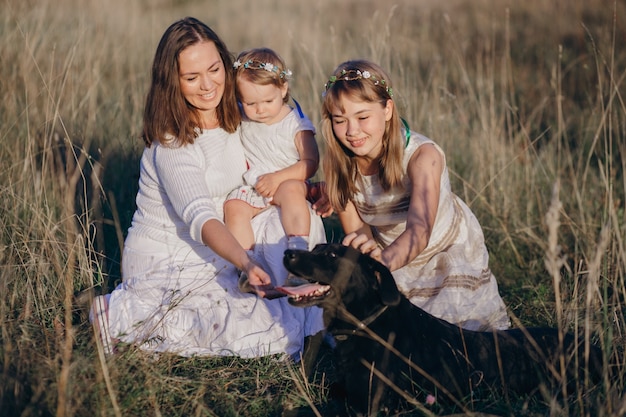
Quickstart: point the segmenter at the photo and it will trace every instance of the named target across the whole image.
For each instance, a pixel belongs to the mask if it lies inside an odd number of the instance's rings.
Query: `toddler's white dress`
[[[258,194],[254,188],[259,176],[279,171],[292,165],[299,161],[300,157],[294,142],[296,134],[301,131],[311,131],[315,134],[315,129],[309,118],[304,114],[296,102],[296,107],[279,122],[269,125],[243,120],[241,127],[242,143],[244,147],[249,169],[244,174],[245,185],[231,192],[227,198],[243,200],[254,207],[261,208],[267,207],[270,203],[269,199]]]

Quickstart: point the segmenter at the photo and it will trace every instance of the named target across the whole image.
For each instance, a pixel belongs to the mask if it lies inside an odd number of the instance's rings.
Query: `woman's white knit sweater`
[[[242,176],[246,169],[246,162],[238,131],[230,134],[221,129],[204,130],[193,144],[180,147],[168,147],[156,142],[150,147],[144,150],[140,165],[141,174],[136,202],[137,207],[128,236],[146,237],[170,245],[202,243],[201,232],[202,226],[207,220],[216,219],[223,221],[223,201],[228,192],[242,184]]]

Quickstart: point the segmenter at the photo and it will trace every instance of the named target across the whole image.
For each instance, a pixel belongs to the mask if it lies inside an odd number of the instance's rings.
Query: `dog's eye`
[[[337,258],[338,255],[336,254],[338,253],[332,252],[328,255],[332,258]]]

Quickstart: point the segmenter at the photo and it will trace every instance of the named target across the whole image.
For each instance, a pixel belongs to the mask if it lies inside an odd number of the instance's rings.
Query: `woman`
[[[95,298],[92,312],[106,349],[113,351],[115,340],[139,345],[143,349],[160,352],[165,351],[185,355],[237,355],[245,357],[285,353],[296,357],[302,348],[304,337],[322,330],[321,314],[318,310],[303,311],[290,307],[284,298],[269,301],[276,293],[272,286],[284,283],[287,273],[281,262],[286,243],[277,209],[270,208],[254,218],[252,223],[256,238],[253,257],[249,255],[224,225],[222,207],[227,194],[242,184],[246,163],[239,135],[240,113],[236,102],[232,56],[222,41],[208,26],[193,18],[185,18],[174,23],[166,30],[157,48],[152,69],[152,81],[146,102],[143,137],[146,145],[141,160],[137,207],[125,243],[122,261],[123,282],[109,295]],[[311,245],[325,240],[321,219],[311,213]],[[237,270],[243,271],[257,294],[244,294],[237,288]]]
[[[488,267],[488,253],[484,244],[482,231],[474,215],[464,202],[451,191],[444,153],[433,141],[410,130],[397,113],[390,78],[378,65],[358,59],[340,64],[326,84],[322,112],[322,127],[327,147],[322,161],[329,201],[338,215],[346,236],[343,241],[380,261],[390,269],[401,291],[414,303],[434,315],[471,330],[509,328],[509,320],[494,277]]]

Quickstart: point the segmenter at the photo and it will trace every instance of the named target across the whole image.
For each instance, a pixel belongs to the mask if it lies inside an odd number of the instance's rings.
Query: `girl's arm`
[[[427,246],[431,235],[437,213],[440,194],[440,182],[444,163],[443,156],[431,143],[421,146],[414,154],[409,162],[407,171],[411,184],[411,197],[407,219],[407,226],[405,231],[390,245],[382,251],[381,260],[392,272],[406,265],[418,256]]]
[[[359,215],[353,202],[349,201],[344,210],[338,213],[339,220],[346,235],[354,233],[359,234],[364,234],[371,238],[373,237],[370,227],[362,221]]]
[[[355,206],[352,201],[349,201],[344,210],[337,213],[343,230],[346,235],[343,242],[346,246],[352,244],[352,239],[348,238],[348,236],[365,236],[369,239],[373,239],[373,235],[370,226],[363,222],[357,211]]]
[[[300,158],[299,162],[293,165],[304,171],[304,175],[295,176],[294,178],[305,180],[312,177],[317,171],[319,164],[319,151],[314,133],[309,130],[304,130],[296,133],[294,140],[294,142]]]
[[[338,213],[339,220],[346,235],[342,240],[342,244],[348,246],[352,246],[358,249],[363,253],[367,254],[377,260],[381,262],[381,250],[376,242],[373,238],[371,227],[367,224],[363,222],[357,211],[355,206],[352,201],[349,201],[344,211]]]

